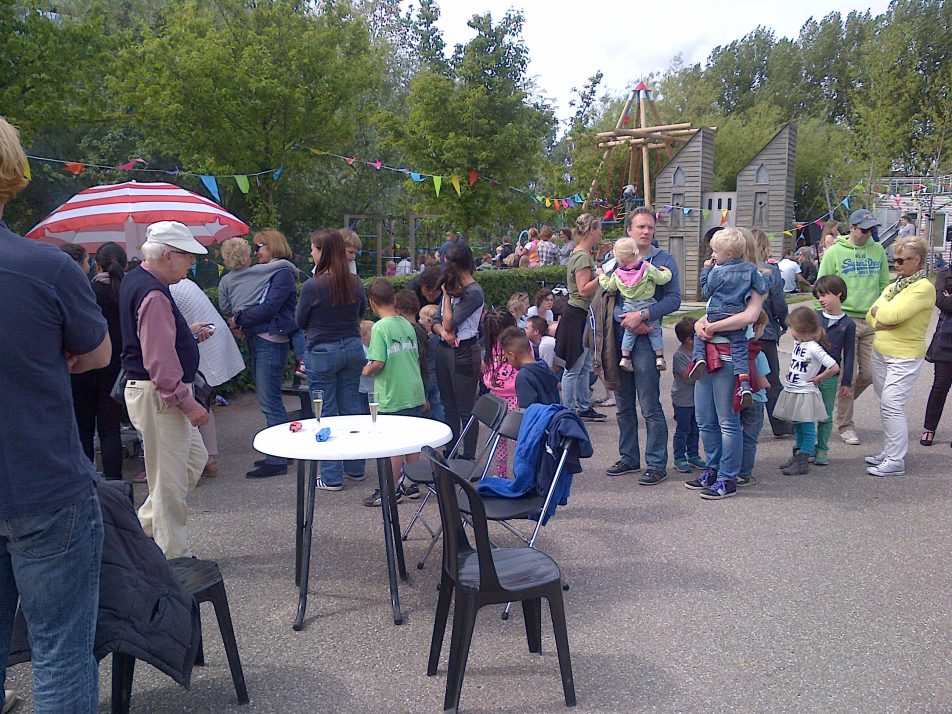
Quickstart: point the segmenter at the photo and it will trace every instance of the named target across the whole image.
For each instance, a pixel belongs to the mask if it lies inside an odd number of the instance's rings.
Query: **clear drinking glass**
[[[320,423],[322,412],[324,397],[323,390],[313,390],[311,393],[313,410],[314,416],[318,424]]]
[[[368,395],[369,407],[373,425],[376,425],[378,411],[379,409],[379,403],[377,400],[377,396],[376,392],[370,392]]]

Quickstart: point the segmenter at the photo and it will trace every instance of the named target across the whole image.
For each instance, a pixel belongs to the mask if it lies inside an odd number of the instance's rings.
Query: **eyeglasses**
[[[170,253],[175,253],[185,255],[193,255],[190,252],[176,249],[172,248],[168,248]]]
[[[265,247],[264,244],[260,244],[256,243],[255,245],[254,243],[254,252],[257,253],[261,248]]]
[[[871,233],[872,231],[872,227],[868,228],[864,228],[857,226],[858,229],[864,234]]]
[[[899,266],[903,266],[906,262],[910,260],[909,258],[905,258],[896,257],[894,260],[895,265]]]

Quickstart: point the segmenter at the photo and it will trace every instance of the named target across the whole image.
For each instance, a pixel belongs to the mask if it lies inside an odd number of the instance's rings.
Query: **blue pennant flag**
[[[215,176],[207,175],[201,175],[200,178],[205,187],[212,195],[219,204],[221,199]]]

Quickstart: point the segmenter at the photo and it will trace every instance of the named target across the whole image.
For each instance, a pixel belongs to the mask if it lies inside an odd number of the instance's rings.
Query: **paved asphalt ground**
[[[612,408],[609,422],[590,426],[596,453],[575,481],[570,503],[544,529],[538,545],[556,559],[572,587],[565,595],[579,712],[901,712],[952,712],[952,551],[950,415],[946,417],[933,448],[917,444],[933,368],[926,364],[908,408],[912,441],[905,478],[883,480],[866,475],[861,456],[879,451],[881,431],[877,399],[870,388],[856,409],[862,446],[833,445],[831,466],[800,477],[783,477],[777,468],[793,444],[772,438],[768,425],[761,439],[756,484],[725,501],[707,502],[682,486],[683,477],[670,469],[668,481],[653,487],[639,487],[636,474],[610,479],[604,472],[617,458],[617,429]],[[207,667],[194,669],[191,692],[180,688],[159,672],[140,664],[134,677],[133,712],[440,712],[449,637],[439,677],[424,676],[439,570],[438,552],[421,572],[411,566],[426,544],[421,529],[405,544],[412,577],[400,591],[408,622],[395,628],[390,615],[380,513],[359,503],[376,481],[373,476],[338,493],[318,492],[308,620],[304,632],[291,631],[296,601],[293,577],[294,476],[252,482],[243,478],[254,457],[250,438],[264,424],[252,394],[217,410],[221,447],[221,475],[203,482],[190,498],[190,533],[195,553],[219,562],[226,581],[251,703],[239,709],[210,605],[203,606]],[[528,653],[520,608],[504,623],[497,607],[480,612],[460,704],[466,712],[560,712],[565,710],[548,614],[543,617],[543,656]],[[7,685],[29,697],[29,665],[10,671]],[[108,658],[101,668],[101,712],[109,711],[110,670]],[[399,508],[404,525],[415,508],[412,501]],[[665,328],[670,351],[674,349],[673,329]]]

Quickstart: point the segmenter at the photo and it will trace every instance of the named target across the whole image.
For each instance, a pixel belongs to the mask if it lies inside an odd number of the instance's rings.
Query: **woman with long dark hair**
[[[361,318],[369,306],[362,281],[349,271],[343,235],[337,229],[321,229],[311,234],[312,256],[316,262],[315,276],[304,283],[297,307],[296,317],[298,327],[307,332],[305,366],[310,389],[323,391],[323,416],[351,415],[364,413],[358,389],[361,373],[366,361],[359,328]],[[321,476],[316,483],[319,490],[340,491],[343,487],[343,475],[355,480],[364,479],[364,461],[321,462]]]
[[[103,474],[107,480],[118,480],[122,479],[122,452],[120,428],[123,408],[109,396],[120,369],[121,338],[118,296],[127,263],[125,251],[117,243],[109,242],[100,247],[95,256],[97,272],[92,281],[93,292],[107,322],[112,348],[112,357],[108,366],[72,376],[73,403],[81,443],[86,456],[95,463],[94,434],[99,434]]]
[[[445,409],[446,423],[452,428],[454,441],[458,439],[463,427],[468,420],[476,401],[481,373],[481,356],[478,341],[479,322],[485,303],[484,291],[473,276],[475,265],[472,253],[467,245],[458,243],[447,250],[439,322],[433,325],[433,330],[441,339],[436,362],[438,382]],[[478,441],[478,424],[467,432],[460,457],[474,460]]]

